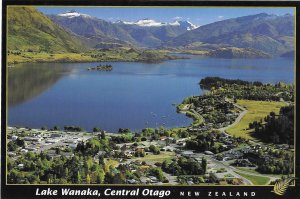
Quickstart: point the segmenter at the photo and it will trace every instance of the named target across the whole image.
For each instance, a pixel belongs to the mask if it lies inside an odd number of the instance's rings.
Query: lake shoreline
[[[26,52],[23,54],[8,54],[7,64],[10,65],[22,63],[83,63],[106,62],[137,62],[153,64],[151,63],[159,63],[170,60],[184,59],[188,59],[188,57],[179,56],[171,55],[168,53],[163,52],[159,51],[147,52],[145,56],[143,53],[132,56],[124,54],[119,54],[115,56],[111,55],[112,52],[103,52],[108,54],[101,55],[101,51],[94,53],[93,52],[89,53],[42,53]],[[122,53],[126,53],[123,50]]]

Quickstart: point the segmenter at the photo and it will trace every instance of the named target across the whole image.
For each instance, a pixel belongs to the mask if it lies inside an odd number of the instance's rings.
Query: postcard
[[[297,134],[296,86],[297,82],[297,45],[296,38],[299,2],[228,1],[114,1],[33,1],[25,0],[15,1],[5,0],[2,5],[2,68],[1,175],[1,198],[7,199],[44,198],[64,199],[83,198],[249,198],[257,199],[278,198],[299,198],[299,140]]]

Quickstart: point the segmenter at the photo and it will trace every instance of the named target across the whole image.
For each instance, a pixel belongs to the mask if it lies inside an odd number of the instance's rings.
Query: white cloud
[[[225,17],[223,16],[218,16],[218,19],[223,19]]]
[[[177,16],[172,19],[177,20],[183,19],[181,18],[183,17],[178,16]]]

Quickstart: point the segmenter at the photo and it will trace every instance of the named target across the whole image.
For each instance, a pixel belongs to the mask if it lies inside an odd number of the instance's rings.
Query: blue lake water
[[[8,126],[22,126],[34,128],[39,128],[43,126],[52,127],[56,125],[62,127],[66,125],[77,125],[89,130],[95,127],[114,132],[121,128],[129,128],[133,130],[138,130],[148,127],[177,127],[189,125],[192,121],[184,115],[176,113],[176,104],[182,102],[184,98],[193,95],[201,95],[202,91],[197,83],[206,76],[217,76],[226,78],[259,81],[266,83],[275,83],[279,81],[290,83],[294,83],[294,61],[290,59],[279,58],[271,59],[226,59],[206,58],[198,56],[190,56],[192,59],[173,60],[155,64],[123,62],[111,62],[113,68],[112,72],[87,71],[86,68],[96,66],[101,63],[32,63],[20,64],[8,71]]]

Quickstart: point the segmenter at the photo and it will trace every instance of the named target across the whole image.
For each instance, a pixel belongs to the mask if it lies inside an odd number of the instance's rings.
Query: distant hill
[[[281,57],[290,58],[294,58],[294,55],[295,51],[291,51],[281,54]]]
[[[289,51],[294,50],[294,17],[290,15],[279,16],[262,13],[260,14],[225,20],[202,26],[194,30],[182,34],[164,43],[164,46],[173,47],[183,47],[197,43],[224,45],[228,45],[241,48],[251,48],[263,51],[275,55],[279,55]]]
[[[38,11],[35,8],[26,6],[27,7],[8,7],[8,35],[7,44],[8,50],[15,50],[43,52],[51,52],[55,53],[64,52],[79,52],[87,48],[85,46],[80,40],[80,39],[65,30],[56,24],[52,22],[49,18]]]
[[[216,50],[211,51],[208,55],[212,57],[223,58],[229,59],[234,58],[271,58],[271,56],[261,51],[256,50],[248,48],[239,48],[231,47],[229,48],[220,48]]]

